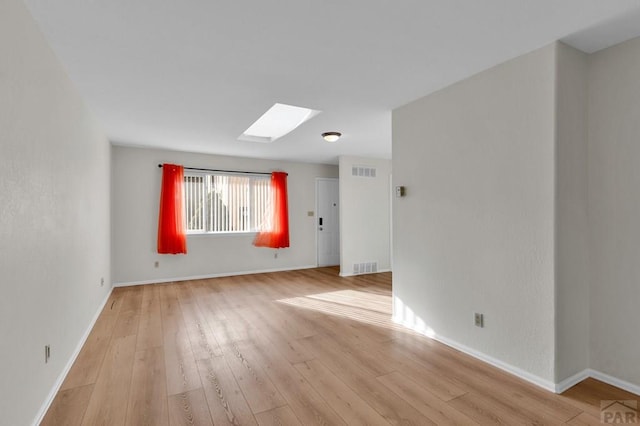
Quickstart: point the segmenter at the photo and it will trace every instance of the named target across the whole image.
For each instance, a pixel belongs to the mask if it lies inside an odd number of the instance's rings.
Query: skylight
[[[319,111],[301,107],[276,103],[245,131],[238,139],[246,141],[270,143],[287,134],[302,124],[320,113]]]

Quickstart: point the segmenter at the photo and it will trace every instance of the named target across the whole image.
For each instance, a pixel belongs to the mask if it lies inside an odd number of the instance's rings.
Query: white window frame
[[[263,209],[263,219],[271,204],[271,198],[270,175],[241,173],[197,171],[185,170],[184,175],[183,200],[186,235],[238,235],[257,234],[261,225],[253,215],[259,208]],[[206,199],[214,192],[212,188],[213,182],[213,177],[239,177],[248,179],[249,191],[245,200],[238,198],[238,194],[226,195],[233,198],[227,200],[223,207],[228,208],[229,203],[242,204],[239,208],[248,208],[245,219],[241,218],[244,214],[237,213],[233,221],[249,223],[249,229],[237,230],[229,230],[232,221],[227,212],[223,223],[226,230],[215,229],[214,223],[218,223],[220,211],[211,207],[213,203]],[[188,184],[188,178],[203,178],[205,186],[199,196],[202,203],[202,212],[199,229],[189,229],[190,209],[199,209],[189,205],[189,199],[198,196],[196,187]],[[254,182],[262,182],[264,192],[256,193],[258,186]]]

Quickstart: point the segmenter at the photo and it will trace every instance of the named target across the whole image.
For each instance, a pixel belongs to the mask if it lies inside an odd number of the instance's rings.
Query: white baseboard
[[[593,369],[589,369],[588,372],[590,377],[619,388],[635,394],[640,396],[640,386],[604,373]]]
[[[192,276],[184,277],[162,278],[147,280],[126,282],[114,283],[114,287],[123,287],[140,285],[153,284],[203,279],[226,277],[244,275],[278,272],[307,269],[317,268],[317,265],[305,265],[303,266],[298,266],[283,268],[279,268],[233,272],[229,272]]]
[[[570,377],[563,380],[555,385],[555,393],[560,394],[584,380],[591,377],[589,368],[577,373]]]
[[[356,276],[373,274],[377,273],[381,273],[392,272],[392,270],[390,269],[380,269],[375,272],[365,273],[353,274],[355,273],[346,273],[340,272],[339,275],[341,277],[347,277]]]
[[[394,316],[393,321],[414,331],[433,339],[498,368],[524,380],[551,392],[555,392],[555,384],[548,380],[542,378],[488,355],[455,341],[439,335],[427,332],[414,324],[408,322]]]
[[[452,340],[436,334],[427,332],[425,329],[407,321],[403,321],[400,317],[392,316],[394,322],[460,351],[509,373],[551,392],[558,394],[562,393],[573,386],[590,377],[635,394],[640,395],[640,386],[629,382],[592,369],[586,369],[558,383],[554,383],[539,377],[528,372]]]
[[[41,407],[33,423],[34,426],[36,426],[40,424],[51,405],[71,368],[76,360],[90,333],[108,300],[112,292],[113,288],[112,286],[111,288],[102,302],[99,306],[84,334],[81,338],[76,347],[69,360],[55,382],[45,401]]]

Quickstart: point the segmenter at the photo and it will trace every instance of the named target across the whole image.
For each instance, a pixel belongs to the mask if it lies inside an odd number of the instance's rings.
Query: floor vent
[[[367,166],[359,166],[356,165],[352,166],[352,176],[361,177],[375,178],[376,176],[376,169],[375,167]]]
[[[376,273],[377,271],[377,262],[365,262],[361,263],[354,263],[353,266],[353,274],[361,274]]]

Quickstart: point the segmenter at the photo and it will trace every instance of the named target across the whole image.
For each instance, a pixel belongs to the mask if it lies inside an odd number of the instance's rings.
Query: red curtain
[[[171,164],[163,164],[162,182],[159,215],[157,249],[159,254],[186,254],[186,237],[185,224],[183,216],[183,189],[184,171],[183,166]]]
[[[287,173],[283,172],[273,172],[271,176],[271,184],[273,200],[273,212],[272,229],[261,232],[257,235],[254,241],[254,245],[258,247],[281,248],[289,247],[290,243],[289,238],[288,204],[287,187]]]

